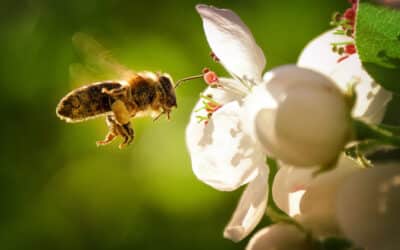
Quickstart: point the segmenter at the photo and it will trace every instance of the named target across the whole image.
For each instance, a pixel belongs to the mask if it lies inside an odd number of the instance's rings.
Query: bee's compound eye
[[[171,97],[171,101],[170,106],[173,107],[177,108],[177,103],[175,95],[172,99]]]
[[[166,76],[160,76],[159,79],[159,81],[165,93],[166,97],[165,101],[167,106],[170,107],[177,107],[177,105],[175,91],[174,87],[170,78]]]

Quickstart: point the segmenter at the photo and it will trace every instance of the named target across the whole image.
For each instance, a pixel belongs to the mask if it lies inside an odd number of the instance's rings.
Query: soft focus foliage
[[[399,25],[400,19],[400,12],[394,9],[390,9],[385,6],[378,6],[370,3],[370,0],[362,0],[359,4],[357,17],[356,30],[356,35],[355,39],[358,52],[365,68],[374,79],[387,89],[400,94],[399,80],[400,76],[400,29]],[[390,0],[387,5],[391,5]]]
[[[209,49],[204,37],[200,19],[194,9],[196,1],[77,1],[4,1],[0,10],[0,83],[3,120],[1,130],[0,196],[3,200],[0,209],[0,249],[75,249],[243,249],[245,243],[236,245],[222,238],[221,231],[233,210],[240,191],[229,195],[215,191],[194,179],[185,147],[184,132],[192,108],[204,86],[200,81],[184,85],[178,91],[178,109],[173,112],[171,121],[160,120],[154,123],[149,119],[140,119],[134,122],[136,140],[128,149],[120,151],[115,143],[105,148],[96,148],[95,141],[102,138],[106,131],[105,122],[100,119],[81,124],[70,125],[58,120],[55,114],[55,107],[60,98],[70,90],[91,80],[102,80],[102,75],[76,77],[71,80],[69,76],[69,65],[80,61],[70,41],[74,33],[82,31],[92,35],[106,47],[124,64],[136,70],[160,70],[168,72],[176,79],[200,72],[204,66],[214,65],[208,55]],[[308,41],[328,28],[327,17],[335,10],[344,8],[346,1],[299,1],[221,1],[211,3],[218,6],[233,9],[246,21],[268,58],[268,70],[275,66],[295,62],[301,50]]]

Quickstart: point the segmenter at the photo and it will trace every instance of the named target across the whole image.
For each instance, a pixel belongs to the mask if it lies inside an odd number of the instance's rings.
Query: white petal
[[[340,234],[340,231],[336,215],[337,196],[338,190],[344,181],[362,169],[352,160],[344,156],[342,156],[336,168],[328,172],[323,173],[312,179],[306,188],[306,191],[301,200],[300,206],[301,216],[300,220],[306,228],[310,229],[315,234],[319,236],[332,236]]]
[[[347,237],[365,249],[378,250],[395,250],[399,249],[400,243],[400,229],[399,225],[400,219],[400,165],[398,162],[385,165],[380,164],[372,168],[353,175],[343,184],[338,192],[337,211],[338,218],[340,225]]]
[[[331,43],[349,41],[353,40],[344,36],[334,35],[335,28],[324,33],[313,40],[304,48],[298,60],[297,65],[301,67],[312,69],[329,76],[336,66],[337,64],[337,60],[341,57],[333,52],[331,47]]]
[[[249,89],[244,86],[239,80],[231,78],[228,78],[220,77],[218,80],[224,90],[230,92],[235,95],[239,97],[237,98],[244,98],[248,93],[249,95]]]
[[[216,88],[209,87],[203,91],[202,95],[212,95],[212,98],[217,102],[223,104],[225,104],[235,100],[239,100],[243,97],[240,95],[236,94],[232,92],[223,90],[224,89]],[[195,106],[194,110],[199,109],[202,105],[201,99]],[[229,81],[227,80],[234,82],[231,84],[234,84],[235,80],[231,79],[221,78],[227,81]]]
[[[195,174],[200,180],[213,187],[219,190],[226,191],[231,191],[247,183],[255,178],[259,172],[258,167],[264,164],[265,156],[257,146],[250,136],[242,130],[241,107],[238,101],[233,101],[226,104],[220,109],[214,113],[208,124],[198,123],[196,116],[199,113],[193,112],[188,126],[186,130],[186,140],[192,162],[192,167]],[[195,108],[195,110],[199,108],[200,102]]]
[[[354,54],[340,63],[336,64],[330,75],[340,86],[342,89],[346,89],[348,85],[352,80],[357,79],[357,83],[356,88],[357,98],[355,106],[353,110],[353,116],[361,118],[367,122],[372,123],[380,123],[383,118],[386,108],[387,103],[392,99],[392,93],[384,89],[374,81],[362,67],[358,55]]]
[[[257,45],[251,32],[247,26],[243,22],[237,14],[230,10],[226,9],[220,9],[210,6],[199,4],[195,8],[201,16],[205,33],[209,44],[212,50],[224,66],[230,73],[239,77],[251,79],[255,81],[259,81],[266,62],[263,52],[259,46]]]
[[[357,54],[353,55],[339,63],[337,61],[339,57],[336,53],[332,52],[331,47],[331,42],[337,42],[352,41],[350,38],[333,34],[334,30],[329,30],[309,43],[304,49],[299,58],[297,65],[301,67],[309,68],[320,72],[334,79],[336,83],[341,89],[346,90],[349,84],[355,79],[359,79],[359,83],[356,88],[356,90],[358,97],[355,107],[353,111],[353,115],[371,123],[378,123],[382,120],[387,104],[391,99],[391,93],[385,90],[377,84],[373,80],[362,67],[361,63]]]
[[[255,234],[249,242],[245,250],[308,250],[313,249],[307,238],[306,234],[294,226],[289,224],[276,224],[269,227],[264,228]]]
[[[306,228],[313,231],[316,235],[320,236],[335,235],[339,233],[338,224],[335,215],[336,197],[337,189],[346,178],[356,172],[362,170],[356,163],[342,155],[336,168],[328,172],[323,173],[315,177],[312,176],[316,169],[303,169],[295,167],[284,166],[280,168],[274,180],[273,188],[272,189],[274,200],[280,208],[292,216],[296,215],[296,219],[300,221]]]
[[[280,164],[282,166],[279,170],[275,177],[272,190],[274,200],[278,207],[284,211],[288,214],[292,216],[297,215],[300,207],[300,201],[291,199],[291,194],[304,191],[310,183],[312,179],[312,173],[316,170],[307,168],[305,169],[294,167],[287,166]]]
[[[262,83],[258,85],[253,87],[251,93],[244,98],[243,103],[243,120],[248,122],[243,124],[243,129],[249,133],[255,141],[259,141],[256,134],[256,128],[255,123],[257,115],[261,110],[266,109],[276,109],[277,105],[277,102],[271,94],[265,87]]]
[[[264,214],[267,202],[268,188],[268,168],[265,166],[261,166],[259,170],[259,174],[256,179],[249,183],[241,197],[237,207],[230,221],[226,227],[224,233],[224,237],[232,240],[236,242],[241,240],[251,233],[251,231],[255,228],[262,218]]]

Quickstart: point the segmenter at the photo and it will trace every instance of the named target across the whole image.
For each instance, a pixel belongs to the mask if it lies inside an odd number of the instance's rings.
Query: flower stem
[[[395,135],[398,136],[400,136],[400,127],[398,126],[394,126],[382,124],[381,124],[377,126],[380,128],[391,132]]]
[[[213,98],[206,95],[201,94],[200,97],[201,98],[205,99],[206,100],[211,103],[216,104],[216,105],[219,104],[219,103],[212,99]]]
[[[345,45],[349,45],[355,43],[352,41],[347,41],[345,42],[341,42],[331,43],[332,46],[338,46]]]
[[[356,137],[355,139],[359,141],[373,140],[385,145],[390,145],[400,147],[400,136],[397,136],[395,132],[400,133],[400,128],[396,127],[391,127],[383,125],[379,126],[380,125],[373,125],[364,123],[363,121],[354,119],[353,122],[353,126],[355,130]]]

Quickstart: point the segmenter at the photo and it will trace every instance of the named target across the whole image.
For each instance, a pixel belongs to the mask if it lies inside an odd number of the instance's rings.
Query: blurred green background
[[[0,99],[2,119],[1,125],[0,208],[0,249],[34,250],[49,249],[243,249],[246,242],[235,244],[222,238],[223,228],[229,219],[241,192],[224,193],[213,190],[196,179],[191,170],[190,160],[185,147],[184,132],[191,110],[204,86],[200,80],[183,85],[178,91],[178,109],[173,112],[171,122],[162,119],[154,123],[148,118],[135,120],[136,139],[132,145],[124,150],[117,149],[118,141],[107,147],[96,148],[95,141],[103,138],[107,130],[104,120],[98,119],[79,124],[67,124],[56,117],[55,108],[60,98],[72,89],[87,82],[73,82],[69,75],[69,65],[80,61],[71,41],[73,34],[80,31],[90,34],[110,50],[114,57],[132,69],[169,72],[175,79],[198,73],[205,67],[210,67],[224,75],[223,69],[210,60],[208,45],[204,37],[200,18],[194,10],[196,1],[131,1],[125,0],[103,1],[86,0],[54,1],[17,1],[2,1],[0,12]],[[204,2],[236,11],[248,25],[267,56],[268,69],[282,64],[293,63],[307,42],[328,28],[331,14],[336,10],[342,10],[348,5],[345,0],[330,1],[310,0],[273,1],[268,0],[248,1],[225,1]]]

